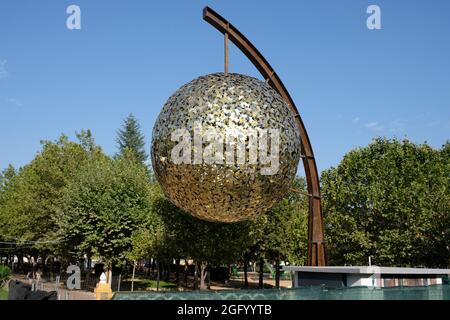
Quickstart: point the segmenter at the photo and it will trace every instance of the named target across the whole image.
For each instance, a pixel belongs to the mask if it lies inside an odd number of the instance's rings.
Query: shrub
[[[11,273],[11,272],[10,268],[6,266],[1,266],[0,264],[0,289],[4,284],[5,283],[9,280]]]

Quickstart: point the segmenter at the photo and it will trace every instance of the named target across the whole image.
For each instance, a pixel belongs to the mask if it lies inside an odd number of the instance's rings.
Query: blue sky
[[[202,8],[207,4],[226,17],[249,38],[273,66],[296,102],[308,130],[320,170],[337,165],[345,153],[354,147],[367,145],[376,136],[408,138],[417,143],[427,142],[438,149],[450,136],[450,1],[383,1],[379,0],[303,1],[88,1],[80,0],[36,1],[2,0],[0,6],[0,170],[10,163],[17,167],[27,164],[40,149],[40,140],[54,140],[64,133],[73,138],[77,130],[91,128],[96,140],[109,155],[116,152],[116,132],[128,114],[133,112],[142,125],[149,152],[152,127],[163,104],[177,88],[197,76],[223,70],[223,37],[202,19]],[[230,71],[259,77],[258,73],[236,47],[230,47]],[[381,7],[382,30],[368,30],[366,26],[367,8],[371,3]],[[67,30],[66,25],[66,9],[71,3],[81,7],[81,30]]]

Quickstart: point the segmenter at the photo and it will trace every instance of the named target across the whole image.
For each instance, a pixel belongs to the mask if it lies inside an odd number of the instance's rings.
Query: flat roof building
[[[386,267],[370,266],[331,266],[321,267],[299,266],[283,266],[283,271],[289,271],[293,272],[293,287],[310,286],[324,286],[332,288],[357,287],[385,287],[408,286],[424,286],[440,284],[447,280],[450,274],[450,269],[409,268]]]

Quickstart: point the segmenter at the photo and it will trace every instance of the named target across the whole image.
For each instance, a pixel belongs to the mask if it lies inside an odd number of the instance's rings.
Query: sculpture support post
[[[225,75],[228,75],[229,65],[229,60],[228,43],[228,33],[225,33],[224,36],[224,71]]]
[[[327,265],[324,238],[323,218],[321,202],[319,176],[312,148],[303,122],[292,98],[274,70],[263,56],[243,34],[225,19],[208,7],[205,7],[203,11],[203,19],[212,25],[225,36],[225,43],[229,39],[241,50],[260,72],[270,86],[278,92],[281,96],[289,105],[295,116],[295,119],[300,132],[301,145],[302,151],[302,159],[305,171],[307,183],[309,202],[308,244],[308,265],[313,266],[323,266]],[[226,73],[228,68],[227,53],[226,56],[225,65]]]

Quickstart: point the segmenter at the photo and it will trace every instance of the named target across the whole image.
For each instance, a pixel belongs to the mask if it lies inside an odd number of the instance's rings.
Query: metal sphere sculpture
[[[152,147],[152,162],[155,175],[165,194],[176,206],[201,219],[218,222],[232,222],[250,219],[267,211],[286,194],[295,175],[300,157],[300,134],[295,122],[294,115],[280,95],[265,82],[245,75],[216,73],[197,78],[184,85],[169,98],[158,117],[153,130]]]

